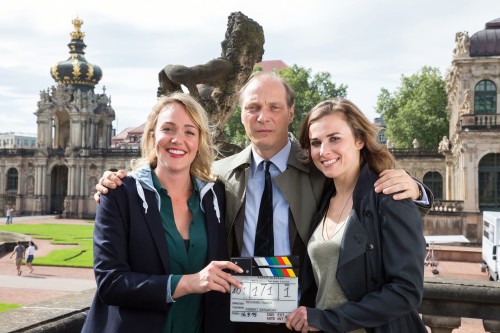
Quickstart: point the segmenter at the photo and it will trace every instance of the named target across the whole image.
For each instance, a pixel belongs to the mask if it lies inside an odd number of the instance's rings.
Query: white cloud
[[[68,57],[69,34],[73,28],[70,21],[78,15],[84,22],[87,61],[102,67],[104,75],[95,91],[100,93],[104,84],[116,113],[118,130],[143,123],[155,99],[158,73],[168,63],[190,65],[203,63],[220,55],[220,43],[224,38],[228,14],[239,10],[263,26],[266,40],[264,59],[280,59],[290,65],[295,64],[309,68],[314,72],[325,71],[330,72],[335,82],[348,84],[348,96],[371,118],[377,116],[373,111],[380,88],[394,89],[398,86],[401,75],[413,74],[425,65],[438,67],[443,75],[451,63],[455,32],[467,30],[471,35],[484,28],[485,23],[496,18],[500,10],[500,2],[496,0],[468,1],[398,0],[308,1],[296,0],[280,1],[258,0],[250,1],[220,0],[216,1],[186,0],[180,2],[119,0],[74,2],[55,0],[49,3],[35,0],[5,2],[0,13],[0,132],[15,130],[36,132],[35,112],[40,90],[55,84],[48,71],[52,65]]]

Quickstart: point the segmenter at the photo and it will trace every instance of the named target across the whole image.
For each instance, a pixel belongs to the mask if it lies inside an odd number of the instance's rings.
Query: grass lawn
[[[12,304],[4,303],[0,303],[0,312],[3,312],[17,308],[22,307],[22,305],[18,304]]]
[[[93,264],[93,258],[92,237],[94,228],[93,224],[85,225],[40,224],[35,224],[31,225],[25,224],[11,225],[0,225],[0,231],[8,231],[32,236],[36,245],[36,239],[51,239],[53,244],[63,244],[78,245],[80,247],[61,250],[55,250],[46,256],[42,257],[37,257],[35,251],[35,256],[34,265],[55,266],[65,266],[91,268]]]

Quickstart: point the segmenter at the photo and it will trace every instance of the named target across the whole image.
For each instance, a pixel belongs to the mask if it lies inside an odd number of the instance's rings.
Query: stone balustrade
[[[461,116],[460,121],[460,125],[462,130],[479,130],[483,131],[487,129],[496,130],[500,129],[500,115],[496,114],[466,114]]]
[[[431,212],[435,212],[437,213],[441,212],[446,213],[455,213],[462,212],[463,210],[464,202],[462,201],[450,200],[441,200],[435,199],[433,205],[431,209]]]
[[[420,309],[424,322],[430,329],[432,333],[450,333],[461,325],[461,317],[482,319],[484,331],[494,333],[500,333],[500,283],[496,282],[448,279],[425,277],[424,296]],[[53,299],[47,301],[0,313],[0,332],[11,333],[21,332],[26,333],[76,333],[80,332],[81,328],[95,291],[92,289],[87,291]]]
[[[460,327],[462,317],[483,319],[484,331],[494,333],[500,333],[500,283],[496,282],[432,278],[426,278],[424,288],[424,297],[420,309],[424,323],[431,328],[431,333],[450,333],[455,329]]]

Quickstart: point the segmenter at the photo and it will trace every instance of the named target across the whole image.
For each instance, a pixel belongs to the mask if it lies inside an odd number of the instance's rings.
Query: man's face
[[[248,137],[249,137],[254,148],[262,158],[269,159],[282,149],[288,143],[288,126],[293,121],[294,111],[293,105],[289,110],[286,101],[286,93],[285,88],[281,82],[271,77],[262,77],[253,80],[246,88],[241,97],[241,119]]]

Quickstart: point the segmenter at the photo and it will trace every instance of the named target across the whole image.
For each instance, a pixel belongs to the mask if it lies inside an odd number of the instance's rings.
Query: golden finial
[[[83,25],[83,21],[77,16],[76,18],[72,20],[73,26],[74,24],[75,31],[80,31],[81,26]]]
[[[80,19],[77,16],[76,18],[72,20],[72,22],[74,26],[74,31],[70,33],[72,39],[83,39],[85,35],[80,29],[84,22]]]

